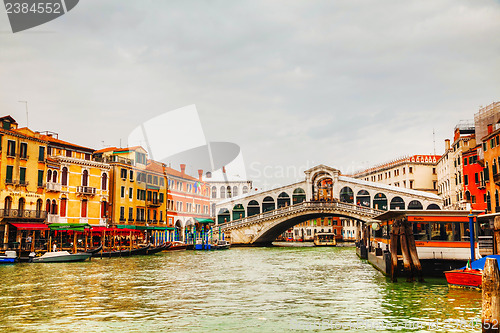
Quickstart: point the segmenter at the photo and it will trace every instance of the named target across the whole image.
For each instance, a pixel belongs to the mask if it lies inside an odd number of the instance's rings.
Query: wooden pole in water
[[[77,232],[75,231],[73,231],[73,253],[77,253]]]
[[[419,282],[423,282],[422,266],[419,260],[412,228],[411,229],[411,224],[407,221],[404,222],[405,226],[406,234],[407,235],[408,247],[413,267],[415,268],[418,278]]]
[[[405,271],[408,275],[407,281],[409,282],[413,281],[412,267],[410,254],[408,248],[406,233],[406,228],[405,230],[404,222],[401,222],[400,227],[400,238],[401,248],[403,259],[404,269]]]
[[[496,216],[494,220],[494,254],[499,254],[500,250],[500,216]]]
[[[398,260],[397,256],[399,227],[399,223],[396,221],[394,221],[392,227],[390,234],[390,243],[391,265],[391,278],[393,282],[397,282],[397,268]]]
[[[482,332],[499,332],[500,308],[500,280],[498,264],[496,259],[492,258],[487,258],[485,264],[482,277]]]

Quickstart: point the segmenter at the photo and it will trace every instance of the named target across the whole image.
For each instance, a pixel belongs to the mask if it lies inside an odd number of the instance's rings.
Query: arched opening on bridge
[[[281,208],[286,206],[290,206],[290,199],[289,195],[285,192],[283,192],[279,194],[277,201],[277,208]]]
[[[373,208],[375,209],[388,211],[387,198],[384,193],[377,193],[374,198],[373,201]]]
[[[440,210],[440,207],[436,204],[431,204],[427,206],[427,210]]]
[[[225,223],[230,221],[230,215],[229,210],[225,208],[221,208],[219,211],[218,216],[218,220],[217,218],[218,224],[220,224]]]
[[[268,211],[276,209],[275,208],[275,203],[273,198],[269,196],[268,196],[263,199],[262,207],[262,211],[263,213]]]
[[[423,205],[419,202],[421,201],[416,200],[412,200],[408,205],[408,209],[411,210],[423,210]]]
[[[297,188],[293,191],[292,200],[292,201],[294,205],[302,202],[306,200],[306,196],[305,191],[301,188]]]
[[[401,197],[397,196],[393,198],[390,203],[390,210],[397,210],[399,209],[404,210],[405,208],[405,203],[403,199]]]
[[[181,220],[177,220],[175,224],[175,233],[174,237],[175,241],[184,241],[184,234]]]
[[[259,203],[256,200],[252,200],[248,203],[247,208],[247,216],[250,216],[248,217],[255,215],[260,214],[260,207]]]
[[[371,198],[369,193],[365,190],[361,190],[357,193],[356,200],[356,205],[360,206],[367,207],[369,208],[371,205]]]
[[[340,192],[340,201],[353,204],[354,202],[354,194],[353,190],[349,187],[345,186],[347,187],[342,188]]]
[[[323,201],[333,201],[333,180],[329,177],[323,178],[325,177],[318,179],[313,190],[314,196],[314,200]]]
[[[238,204],[233,207],[232,216],[232,220],[237,220],[245,217],[245,210],[242,204]]]

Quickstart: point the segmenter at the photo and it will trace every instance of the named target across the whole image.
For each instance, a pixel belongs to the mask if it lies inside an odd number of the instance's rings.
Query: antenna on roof
[[[25,103],[26,115],[27,123],[26,127],[29,127],[28,114],[28,102],[26,101],[19,101],[17,102],[24,103]]]
[[[121,149],[122,147],[122,139],[120,137],[119,145]]]
[[[435,134],[435,130],[433,127],[433,141],[434,151],[434,155],[436,155],[436,149]]]

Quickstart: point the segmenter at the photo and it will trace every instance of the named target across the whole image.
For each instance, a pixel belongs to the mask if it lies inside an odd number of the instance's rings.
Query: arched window
[[[238,196],[238,188],[237,186],[233,186],[233,190],[232,195],[234,196]]]
[[[290,206],[290,199],[289,195],[285,192],[283,192],[278,195],[277,204],[277,208],[281,208],[286,206]]]
[[[5,198],[4,207],[5,212],[8,217],[10,211],[12,207],[12,198],[9,196]]]
[[[107,216],[107,203],[106,201],[102,201],[101,204],[101,218],[106,218]]]
[[[423,205],[419,202],[421,201],[416,200],[412,200],[408,205],[408,209],[411,210],[423,210]]]
[[[62,171],[61,180],[62,185],[67,186],[68,184],[68,171],[67,167],[63,167]]]
[[[242,193],[243,194],[247,194],[248,192],[248,186],[243,186]]]
[[[361,190],[357,193],[356,200],[356,204],[359,206],[370,207],[371,205],[371,198],[369,192],[368,192],[365,190]]]
[[[300,203],[306,200],[306,198],[305,191],[301,188],[296,188],[293,192],[292,197],[292,201],[293,205]]]
[[[381,210],[387,210],[387,197],[382,193],[377,193],[374,198],[373,201],[373,208]]]
[[[42,199],[38,199],[36,203],[36,218],[40,218],[41,216],[41,212],[43,208],[43,203]]]
[[[101,189],[103,190],[107,190],[107,173],[103,173],[102,175],[101,184]]]
[[[46,210],[47,214],[50,214],[51,210],[51,203],[50,199],[47,199],[46,202]]]
[[[24,198],[20,198],[18,202],[18,216],[21,217],[23,216],[25,207],[25,200]]]
[[[252,200],[248,203],[247,208],[247,215],[250,216],[260,214],[260,206],[258,202],[254,200]]]
[[[86,170],[84,170],[82,176],[82,186],[88,186],[88,171]]]
[[[232,197],[231,188],[230,186],[227,186],[227,197],[230,198]]]
[[[83,199],[81,203],[81,217],[83,218],[87,217],[87,199]]]
[[[60,216],[62,217],[66,217],[67,203],[67,199],[65,198],[61,198],[60,207]]]
[[[51,182],[52,178],[52,170],[49,169],[47,173],[47,182]]]
[[[274,210],[275,208],[275,203],[273,198],[269,196],[268,196],[263,199],[262,207],[262,211],[263,213],[269,211]]]
[[[233,207],[233,211],[232,218],[233,220],[237,220],[243,218],[245,218],[245,210],[242,204],[238,204]]]
[[[53,172],[52,182],[57,183],[57,179],[58,173],[55,169]]]
[[[226,188],[223,186],[221,186],[220,191],[220,198],[225,198],[225,194]]]
[[[56,200],[52,200],[51,210],[51,214],[58,214],[57,204]]]
[[[390,203],[390,210],[394,210],[399,209],[404,210],[405,208],[405,204],[404,200],[400,197],[397,196],[393,198]]]
[[[429,206],[428,204],[427,210],[440,210],[440,207],[436,204],[430,204]]]
[[[217,198],[217,189],[214,185],[212,188],[212,198],[215,198],[213,199]]]

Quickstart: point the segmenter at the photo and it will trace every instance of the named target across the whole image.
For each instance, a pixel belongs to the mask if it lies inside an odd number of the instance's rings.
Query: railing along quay
[[[270,211],[258,214],[233,221],[217,225],[215,229],[220,229],[221,231],[254,224],[270,218],[275,218],[306,210],[315,210],[323,208],[327,210],[339,209],[348,212],[370,217],[374,217],[383,213],[384,211],[352,204],[341,202],[320,202],[308,201],[297,204],[283,207]]]

